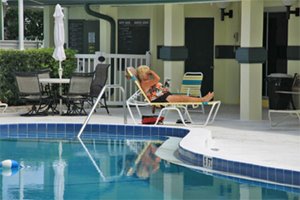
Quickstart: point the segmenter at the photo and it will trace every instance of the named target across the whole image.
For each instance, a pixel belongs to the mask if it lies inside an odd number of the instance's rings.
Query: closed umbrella
[[[55,8],[55,13],[54,11],[53,17],[55,18],[54,33],[54,38],[55,48],[52,56],[55,60],[59,61],[59,68],[58,72],[59,74],[59,78],[62,78],[63,70],[61,64],[62,61],[66,59],[66,56],[64,50],[64,40],[65,36],[64,29],[64,23],[63,21],[64,15],[61,7],[58,3]]]

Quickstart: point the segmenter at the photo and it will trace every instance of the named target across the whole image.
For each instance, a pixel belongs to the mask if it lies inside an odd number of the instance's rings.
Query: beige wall
[[[152,57],[151,62],[151,66],[156,72],[162,76],[163,76],[163,64],[162,60],[158,60],[156,56],[157,54],[157,45],[163,45],[164,41],[164,6],[162,5],[156,5],[150,6],[150,5],[146,7],[146,10],[144,6],[124,6],[118,7],[118,14],[117,18],[120,19],[150,19],[150,50]]]
[[[93,10],[100,11],[104,14],[110,15],[115,19],[117,24],[117,19],[150,19],[151,30],[150,35],[150,49],[152,56],[151,64],[154,70],[157,71],[160,76],[164,77],[164,65],[163,61],[156,58],[157,52],[157,45],[162,45],[165,43],[164,38],[164,5],[156,5],[134,6],[126,5],[128,6],[93,6]],[[215,32],[214,45],[240,45],[241,27],[241,6],[240,2],[232,2],[226,10],[233,9],[233,18],[225,17],[224,21],[220,21],[220,10],[214,3],[202,4],[190,4],[184,5],[184,17],[214,17],[214,28]],[[240,64],[234,59],[214,59],[214,90],[216,93],[216,98],[227,104],[240,104]],[[289,39],[288,41],[289,45],[300,45],[300,24],[299,22],[300,18],[293,15],[289,21]],[[105,21],[100,19],[100,28],[101,32],[100,47],[101,51],[109,52],[110,48],[110,25]],[[98,19],[85,13],[83,7],[77,6],[73,6],[68,8],[68,19]],[[264,10],[284,11],[285,9],[281,0],[264,0]],[[288,73],[300,73],[299,61],[288,61]],[[237,41],[233,37],[236,32],[239,36]],[[255,30],[248,33],[251,34],[255,34]],[[300,0],[297,5],[300,6]],[[184,34],[183,32],[182,38],[184,38]]]
[[[91,20],[95,20],[99,18],[97,18],[87,14],[85,11],[83,6],[69,6],[68,9],[69,9],[68,16],[69,19],[80,19]],[[92,9],[96,11],[99,10],[99,6],[96,6],[94,5],[90,7],[92,8]]]
[[[214,4],[189,4],[184,6],[184,17],[211,17],[215,18],[215,36],[214,45],[239,45],[239,41],[235,41],[233,36],[235,32],[239,35],[240,23],[240,3],[232,3],[227,9],[234,9],[234,17],[230,19],[226,17],[224,21],[220,21],[220,9]],[[161,77],[164,77],[163,68],[163,62],[156,59],[156,46],[164,44],[164,31],[163,6],[147,6],[147,10],[139,6],[130,6],[126,7],[118,7],[118,18],[150,18],[151,22],[151,30],[150,37],[152,60],[152,68],[157,71]],[[221,99],[224,103],[233,104],[239,104],[239,73],[240,75],[239,65],[235,59],[214,59],[214,90],[216,93],[216,98]],[[183,76],[178,76],[179,80]],[[184,38],[184,34],[180,37]]]
[[[225,17],[225,21],[221,21],[220,16],[220,11],[219,7],[215,4],[199,4],[193,5],[193,4],[185,6],[185,17],[213,17],[215,25],[214,26],[215,33],[214,34],[214,45],[239,45],[240,41],[234,39],[234,35],[236,32],[240,39],[240,2],[235,3],[231,3],[226,9],[227,12],[230,8],[233,10],[233,18]],[[234,59],[214,59],[214,89],[217,99],[221,99],[223,103],[230,104],[239,104],[240,76],[240,70],[238,62]]]

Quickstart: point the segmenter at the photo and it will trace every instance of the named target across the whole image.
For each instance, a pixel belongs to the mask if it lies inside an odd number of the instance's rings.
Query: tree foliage
[[[24,38],[27,40],[43,40],[43,10],[41,9],[28,9],[28,8],[24,10]],[[14,7],[9,7],[7,10],[5,17],[4,23],[5,31],[5,39],[8,40],[17,40],[18,38],[18,9]]]

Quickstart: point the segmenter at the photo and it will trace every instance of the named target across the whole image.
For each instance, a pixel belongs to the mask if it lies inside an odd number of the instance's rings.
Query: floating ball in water
[[[13,160],[5,160],[1,162],[0,165],[1,168],[12,168],[10,169],[15,168],[19,168],[19,163],[17,161]]]
[[[18,172],[19,170],[19,168],[0,168],[0,174],[4,176],[12,176]]]

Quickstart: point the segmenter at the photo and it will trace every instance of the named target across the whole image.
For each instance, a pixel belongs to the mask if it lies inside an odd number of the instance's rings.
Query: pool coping
[[[227,159],[224,155],[218,154],[218,145],[215,144],[215,140],[211,131],[207,129],[203,128],[200,135],[198,131],[194,131],[193,129],[180,141],[178,149],[178,158],[188,164],[203,168],[209,170],[219,172],[223,172],[229,174],[241,176],[246,178],[255,179],[280,184],[287,185],[287,186],[300,188],[300,171],[286,168],[276,167],[261,163],[250,163],[251,161],[240,160],[235,157],[234,159]],[[198,148],[195,148],[195,142],[197,140]]]

